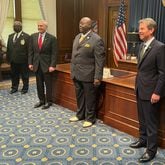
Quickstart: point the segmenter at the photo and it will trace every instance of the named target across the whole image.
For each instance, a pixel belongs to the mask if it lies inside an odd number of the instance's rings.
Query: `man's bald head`
[[[84,34],[88,32],[92,27],[92,20],[88,17],[84,17],[80,20],[79,24],[79,28],[80,32]]]
[[[15,21],[13,25],[13,28],[16,33],[19,33],[22,29],[22,23],[19,21]]]

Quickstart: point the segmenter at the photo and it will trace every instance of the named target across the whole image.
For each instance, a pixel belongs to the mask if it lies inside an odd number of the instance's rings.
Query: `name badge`
[[[24,45],[25,44],[25,40],[23,38],[20,42],[21,45]]]

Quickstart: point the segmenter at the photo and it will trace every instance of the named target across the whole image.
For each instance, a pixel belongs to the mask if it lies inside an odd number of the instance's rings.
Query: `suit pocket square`
[[[85,44],[85,46],[83,47],[89,48],[90,46],[90,44]]]

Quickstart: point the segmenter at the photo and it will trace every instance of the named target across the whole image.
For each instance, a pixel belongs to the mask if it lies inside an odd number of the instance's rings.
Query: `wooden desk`
[[[118,63],[118,68],[124,70],[136,72],[137,70],[137,61],[135,60],[119,60]]]
[[[120,77],[115,77],[103,80],[101,88],[102,92],[101,103],[99,108],[98,117],[103,120],[103,122],[119,130],[127,133],[137,137],[138,135],[138,127],[139,129],[138,121],[136,103],[136,97],[134,91],[134,87],[136,72],[126,72],[129,74],[125,74],[118,76]],[[54,74],[53,79],[53,102],[69,109],[76,111],[76,106],[75,91],[73,83],[70,77],[70,64],[61,64],[57,66],[57,70]],[[165,98],[162,102],[161,108],[159,111],[159,119],[160,123],[159,132],[159,145],[165,149],[165,117],[164,119],[165,113]]]
[[[68,64],[60,64],[56,66],[57,70],[54,74],[53,79],[53,101],[58,104],[63,106],[64,107],[68,108],[74,111],[76,111],[76,106],[77,108],[76,102],[75,91],[73,83],[70,76],[70,65]]]
[[[6,63],[2,63],[1,65],[0,63],[0,81],[4,80],[3,79],[2,73],[9,72],[11,68],[10,69],[10,65]]]

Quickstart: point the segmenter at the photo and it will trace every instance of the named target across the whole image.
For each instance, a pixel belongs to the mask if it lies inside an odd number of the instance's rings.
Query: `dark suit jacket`
[[[137,60],[141,62],[138,63],[138,70],[136,80],[135,88],[136,92],[138,92],[140,98],[144,100],[150,100],[153,93],[160,95],[162,97],[164,96],[165,92],[165,45],[155,39],[154,39],[146,51],[142,60],[140,61],[139,59]]]
[[[57,51],[57,39],[52,35],[48,33],[46,33],[44,39],[41,50],[39,49],[38,44],[38,39],[39,33],[35,33],[30,36],[29,56],[29,65],[33,65],[34,72],[36,72],[38,69],[39,64],[43,72],[48,72],[48,68],[52,66],[53,67],[57,66],[56,65]]]
[[[10,34],[8,38],[7,49],[7,60],[10,64],[11,62],[18,63],[28,63],[28,53],[29,41],[29,37],[30,37],[27,33],[23,32],[22,32],[19,37],[16,41],[17,42],[13,42],[13,38],[15,33],[12,33],[11,36]]]
[[[105,63],[105,51],[104,44],[101,38],[96,33],[92,32],[90,32],[80,44],[79,42],[80,34],[77,35],[74,40],[72,52],[71,67],[71,75],[72,79],[75,78],[78,80],[86,82],[93,82],[95,78],[96,79],[102,80],[104,61]]]
[[[2,64],[3,60],[3,52],[4,51],[0,50],[0,66]]]

